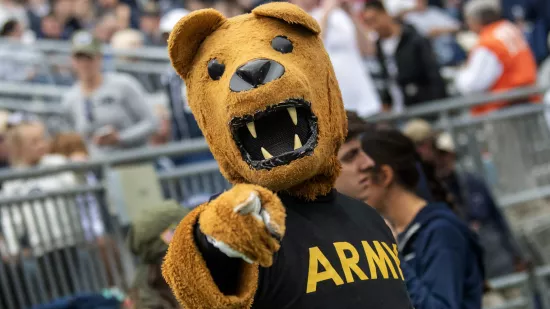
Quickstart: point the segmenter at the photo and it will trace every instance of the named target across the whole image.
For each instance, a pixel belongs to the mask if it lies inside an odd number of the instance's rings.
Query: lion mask
[[[312,199],[329,191],[338,175],[339,165],[336,154],[346,134],[347,124],[341,96],[331,64],[320,37],[320,27],[314,19],[296,6],[286,3],[272,3],[255,8],[251,13],[228,19],[213,9],[202,10],[191,13],[178,22],[169,38],[169,55],[173,66],[186,83],[189,105],[224,176],[232,183],[253,183],[275,191],[287,191],[294,195]]]

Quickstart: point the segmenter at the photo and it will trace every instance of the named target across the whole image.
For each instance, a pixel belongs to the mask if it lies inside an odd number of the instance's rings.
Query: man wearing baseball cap
[[[90,33],[85,31],[79,31],[72,37],[72,65],[77,77],[77,81],[65,95],[63,99],[63,105],[69,118],[77,131],[84,137],[88,144],[92,155],[102,154],[113,151],[143,146],[147,144],[148,138],[154,131],[157,125],[157,120],[150,105],[145,101],[145,92],[137,80],[127,74],[102,72],[102,46],[99,40]]]
[[[408,121],[405,125],[403,129],[403,134],[410,138],[416,145],[416,149],[419,154],[424,161],[431,163],[435,163],[436,156],[435,147],[434,149],[435,135],[436,135],[434,130],[429,122],[423,119],[416,118]]]
[[[144,33],[145,39],[145,44],[148,45],[162,46],[165,45],[166,41],[162,36],[160,30],[159,31],[161,16],[161,10],[160,5],[153,1],[150,1],[145,4],[141,11],[140,22],[140,31]]]
[[[100,41],[90,33],[85,31],[80,31],[75,33],[75,34],[72,38],[72,49],[71,49],[73,56],[77,55],[84,56],[89,56],[91,57],[102,54],[102,46]]]
[[[435,147],[438,152],[437,157],[438,175],[451,191],[458,202],[462,206],[465,217],[471,228],[478,233],[485,252],[484,256],[486,276],[490,279],[524,269],[525,263],[506,220],[485,182],[479,176],[466,172],[461,174],[463,178],[461,183],[456,167],[456,149],[451,135],[444,131],[435,138]]]
[[[179,20],[188,14],[189,14],[189,11],[185,9],[179,8],[170,11],[163,15],[160,21],[160,31],[166,42],[169,36],[169,35],[173,28]]]

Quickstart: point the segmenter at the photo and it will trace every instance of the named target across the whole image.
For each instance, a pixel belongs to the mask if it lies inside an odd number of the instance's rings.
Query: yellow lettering
[[[364,272],[358,267],[359,258],[359,254],[354,246],[349,243],[345,242],[338,242],[333,244],[337,251],[345,276],[347,283],[351,283],[354,282],[352,271],[362,280],[367,280],[368,278]],[[345,251],[351,252],[351,257],[346,257]]]
[[[400,267],[400,261],[398,257],[398,252],[397,245],[395,244],[393,244],[393,252],[386,243],[382,242],[382,244],[386,250],[390,253],[390,255],[396,264],[402,280],[404,280],[404,277],[402,271]]]
[[[318,247],[313,247],[309,249],[309,267],[307,285],[307,289],[306,293],[316,292],[317,284],[318,283],[325,280],[332,279],[336,285],[341,285],[345,283]],[[319,263],[324,267],[325,271],[321,272],[318,271],[318,265]]]
[[[378,241],[372,241],[376,249],[376,253],[372,248],[366,241],[362,241],[364,249],[368,262],[371,274],[371,279],[377,279],[377,265],[384,279],[389,279],[388,270],[388,265],[389,267],[394,279],[398,279],[399,278],[392,264],[390,259]]]

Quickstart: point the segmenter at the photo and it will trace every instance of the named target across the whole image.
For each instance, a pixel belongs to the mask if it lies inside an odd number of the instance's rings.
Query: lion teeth
[[[294,107],[288,107],[287,110],[291,118],[294,125],[297,125],[298,121],[296,108]]]
[[[256,128],[255,127],[255,123],[253,122],[248,122],[247,125],[247,127],[251,135],[255,138],[257,138]]]
[[[265,148],[261,147],[261,151],[265,159],[269,159],[273,157]]]
[[[294,150],[298,149],[302,147],[302,144],[298,135],[296,134],[295,133],[294,140]]]

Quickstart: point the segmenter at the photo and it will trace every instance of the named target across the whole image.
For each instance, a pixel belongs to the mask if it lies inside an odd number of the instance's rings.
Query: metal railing
[[[137,57],[145,60],[164,61],[169,61],[167,50],[165,47],[141,47],[138,49],[114,49],[108,45],[105,44],[102,51],[104,54],[125,57]],[[22,48],[31,49],[45,53],[71,54],[71,46],[70,42],[54,40],[45,40],[41,39],[35,41],[30,44],[26,44],[3,39],[0,39],[0,46],[4,46],[16,48]]]
[[[493,290],[500,290],[514,288],[524,289],[524,296],[519,297],[519,298],[507,301],[505,305],[489,308],[492,309],[516,309],[529,308],[529,306],[533,306],[532,303],[535,296],[532,290],[526,290],[529,281],[536,277],[536,281],[546,280],[550,275],[550,265],[536,268],[532,273],[526,272],[521,272],[512,274],[502,277],[489,280],[489,284]],[[542,292],[547,293],[547,290]]]
[[[435,115],[444,118],[453,112],[461,112],[468,111],[473,107],[483,105],[490,102],[499,101],[512,101],[526,99],[531,96],[543,94],[550,89],[548,86],[533,86],[531,87],[520,88],[498,93],[482,93],[455,97],[432,101],[410,107],[399,113],[393,113],[393,112],[376,115],[367,119],[373,122],[394,122],[405,119],[429,117]]]
[[[74,77],[70,63],[71,47],[70,43],[64,41],[38,40],[30,44],[5,40],[0,40],[0,53],[5,64],[4,71],[9,69],[10,73],[5,73],[2,79],[28,82],[34,84],[70,85],[75,82]],[[124,50],[114,49],[106,44],[103,49],[103,70],[108,71],[114,71],[127,73],[138,79],[148,93],[156,93],[164,90],[162,86],[162,76],[171,71],[171,67],[168,57],[166,48],[160,47],[142,47],[138,49],[128,49]],[[23,55],[19,55],[17,51],[27,51]],[[27,74],[30,70],[34,74]]]
[[[61,187],[39,192],[22,192],[22,195],[10,194],[0,197],[0,210],[2,221],[3,248],[0,263],[0,307],[5,308],[25,308],[77,293],[88,292],[97,292],[115,287],[123,291],[128,288],[134,273],[134,260],[124,242],[125,217],[117,211],[128,205],[114,205],[109,197],[112,190],[118,189],[105,174],[116,172],[116,168],[154,161],[160,157],[170,156],[174,157],[194,154],[208,150],[206,143],[202,139],[141,150],[123,152],[85,162],[33,169],[0,172],[0,182],[5,186],[19,185],[21,181],[28,183],[41,180],[52,184],[62,175],[87,175],[92,173],[100,178],[98,183],[81,183],[72,187]],[[167,188],[165,198],[180,200],[184,197],[205,192],[212,194],[225,189],[230,185],[222,179],[215,161],[206,161],[158,173],[158,181]],[[32,234],[33,228],[47,226],[38,236],[24,242],[22,231]],[[105,233],[95,233],[89,225],[92,221],[105,227]],[[21,236],[10,243],[10,235],[10,230]],[[51,230],[51,226],[63,229],[62,235]],[[73,220],[62,220],[63,216],[70,216]]]

